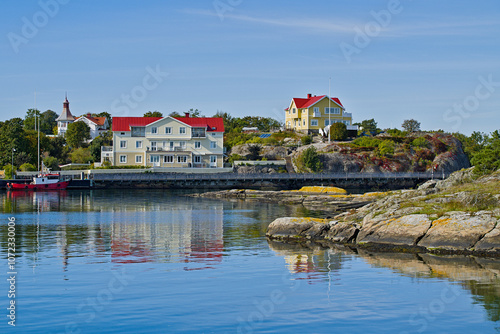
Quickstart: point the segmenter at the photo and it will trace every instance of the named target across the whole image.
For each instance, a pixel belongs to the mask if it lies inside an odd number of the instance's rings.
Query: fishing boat
[[[55,173],[41,173],[33,177],[31,183],[7,183],[7,190],[25,190],[29,191],[44,190],[57,190],[66,189],[71,181],[67,180],[61,180],[60,175]]]

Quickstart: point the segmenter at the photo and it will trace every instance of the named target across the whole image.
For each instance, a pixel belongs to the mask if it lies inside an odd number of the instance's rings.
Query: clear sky
[[[241,117],[247,115],[272,117],[284,122],[284,111],[293,97],[328,94],[331,77],[331,95],[339,98],[356,121],[374,118],[381,128],[400,127],[404,119],[416,118],[425,130],[459,131],[468,134],[475,130],[490,132],[500,128],[500,0],[467,1],[393,0],[389,1],[315,0],[302,1],[218,0],[165,1],[99,0],[59,0],[21,1],[2,1],[0,28],[0,120],[25,116],[26,110],[35,106],[42,111],[51,109],[60,114],[66,91],[74,115],[106,111],[115,116],[142,116],[145,112],[159,110],[165,115],[173,111],[183,112],[193,108],[201,110],[204,115],[211,116],[219,110]]]

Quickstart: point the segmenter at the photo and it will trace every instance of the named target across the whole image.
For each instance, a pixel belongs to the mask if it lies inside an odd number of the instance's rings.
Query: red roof
[[[322,96],[312,96],[308,98],[292,98],[295,103],[296,107],[300,109],[304,108],[308,108],[315,104],[324,98],[328,96],[325,95],[320,95]],[[343,108],[344,108],[339,99],[335,97],[335,98],[330,99],[333,101]]]
[[[106,118],[107,117],[95,117],[84,115],[86,116],[81,116],[84,117],[91,121],[97,125],[101,126],[105,126],[104,125]],[[79,117],[75,119],[77,120],[82,117]]]
[[[163,117],[113,117],[112,131],[131,131],[130,126],[145,126],[157,121],[163,119]],[[186,124],[192,127],[207,127],[207,131],[218,132],[224,132],[224,126],[222,118],[189,117],[173,117],[177,120]]]
[[[163,117],[113,117],[112,127],[112,131],[131,131],[130,126],[145,126],[159,120]]]
[[[173,117],[176,119],[192,127],[208,127],[208,131],[217,132],[224,132],[224,127],[223,118],[217,118],[197,117]]]

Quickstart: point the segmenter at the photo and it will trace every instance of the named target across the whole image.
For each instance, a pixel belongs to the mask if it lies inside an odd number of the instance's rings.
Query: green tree
[[[174,111],[170,113],[169,116],[172,117],[181,117],[181,115],[176,111]]]
[[[423,137],[419,137],[413,140],[411,145],[415,147],[424,148],[428,148],[430,144],[428,140]]]
[[[318,154],[314,146],[311,146],[304,151],[301,156],[302,161],[305,167],[309,168],[312,172],[317,172],[321,171],[323,166],[321,162]]]
[[[347,130],[347,126],[343,123],[333,123],[330,127],[330,136],[331,140],[337,141],[341,141],[347,139],[348,134]]]
[[[472,155],[471,164],[476,167],[474,169],[474,174],[479,175],[485,175],[497,170],[500,169],[500,134],[497,129],[497,131],[493,132],[491,136],[486,141],[483,148],[476,152],[473,152]]]
[[[6,179],[11,179],[13,178],[13,174],[15,174],[14,170],[11,164],[8,164],[3,167]]]
[[[101,159],[101,147],[104,146],[111,146],[113,141],[112,136],[112,132],[110,131],[106,131],[99,136],[95,138],[92,142],[89,147],[90,152],[93,158],[93,161],[100,161]]]
[[[404,120],[404,122],[402,124],[402,128],[409,133],[416,132],[420,131],[420,123],[417,121],[413,119],[408,119],[410,120]]]
[[[59,162],[57,158],[50,156],[47,157],[43,159],[43,164],[48,168],[53,171],[55,170],[59,170]]]
[[[149,111],[145,113],[143,117],[163,117],[163,114],[161,112],[157,111]]]
[[[20,118],[14,118],[4,122],[0,122],[0,165],[2,166],[11,163],[12,149],[16,149],[17,154],[24,152],[29,152],[29,143],[25,136],[25,132],[23,128],[23,120]]]
[[[223,119],[225,131],[227,132],[231,131],[234,126],[234,122],[235,118],[230,115],[229,113],[221,111],[217,111],[217,112],[213,117],[217,118],[221,118]]]
[[[28,109],[24,120],[23,123],[25,131],[26,130],[35,130],[36,126],[37,128],[35,120],[41,116],[40,110],[36,109]],[[41,120],[40,118],[40,122],[41,124]]]
[[[359,130],[363,133],[369,133],[373,135],[378,133],[381,131],[380,130],[377,126],[377,122],[372,118],[373,119],[365,120],[364,120],[360,123],[355,123],[352,125],[358,125],[361,129]]]
[[[261,146],[259,145],[250,145],[248,148],[249,152],[250,153],[246,155],[246,158],[249,160],[258,160],[260,157]]]
[[[187,111],[190,115],[190,117],[206,117],[200,113],[202,112],[197,109],[194,109],[192,108]]]
[[[40,115],[40,131],[47,135],[51,135],[53,132],[53,128],[58,125],[57,124],[56,120],[58,116],[59,115],[55,112],[51,110],[47,110]]]
[[[69,124],[65,136],[66,140],[69,146],[73,148],[78,148],[82,146],[86,140],[91,139],[90,130],[88,125],[81,121],[77,121]]]
[[[89,149],[90,148],[85,148],[81,147],[74,150],[74,151],[70,153],[70,156],[72,163],[78,163],[83,164],[94,161],[91,153]]]

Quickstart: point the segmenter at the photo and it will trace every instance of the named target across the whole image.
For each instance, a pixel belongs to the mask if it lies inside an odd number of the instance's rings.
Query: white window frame
[[[164,156],[164,163],[174,163],[174,156],[172,155],[168,155]]]
[[[187,163],[187,160],[188,156],[186,155],[178,155],[177,158],[177,162],[180,163]]]
[[[156,127],[151,127],[151,134],[157,134],[158,132],[158,128]]]
[[[119,163],[124,164],[122,163],[127,163],[127,155],[120,155],[119,158]]]
[[[157,142],[155,141],[151,141],[151,151],[157,151]]]
[[[197,149],[201,148],[201,142],[199,141],[195,141],[194,146],[195,149]]]
[[[121,140],[120,143],[120,148],[127,148],[127,141],[125,140]]]
[[[331,125],[330,123],[329,125],[330,120],[327,119],[324,121],[325,127]],[[334,122],[335,121],[332,121],[332,125]]]
[[[186,149],[186,141],[180,141],[179,143],[181,148],[184,149]]]
[[[318,107],[314,107],[314,111],[313,109],[314,113],[319,113],[320,112],[320,108]]]
[[[295,114],[296,112],[296,108],[292,108],[292,113]]]
[[[186,127],[179,127],[179,134],[186,134]]]
[[[325,107],[325,114],[340,115],[341,111],[340,113],[340,108],[338,107]]]
[[[217,147],[217,142],[213,141],[211,141],[210,144],[210,149],[216,149]]]
[[[172,127],[166,127],[165,130],[165,134],[172,134]]]
[[[142,148],[143,146],[142,141],[136,141],[136,148]]]
[[[318,120],[316,119],[312,119],[311,122],[311,126],[318,126]]]
[[[138,163],[142,163],[142,155],[136,155],[135,158],[135,162]]]
[[[193,163],[200,163],[202,162],[201,155],[194,155],[193,158]]]

